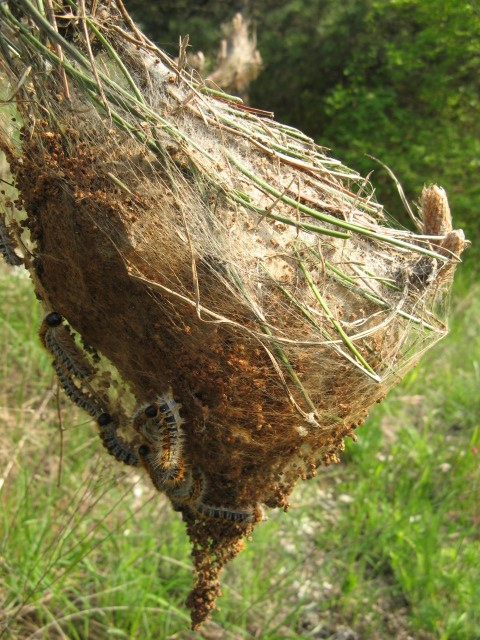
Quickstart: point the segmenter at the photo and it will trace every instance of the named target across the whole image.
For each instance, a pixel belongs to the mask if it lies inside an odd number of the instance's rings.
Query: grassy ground
[[[281,639],[286,638],[472,640],[480,638],[480,453],[480,298],[464,279],[457,289],[451,335],[402,384],[359,431],[359,443],[348,443],[343,463],[320,471],[317,479],[297,489],[289,514],[275,513],[258,530],[244,553],[225,571],[221,608],[198,635],[188,631],[188,615],[183,604],[191,584],[189,546],[179,516],[133,471],[112,463],[102,451],[91,422],[57,394],[49,361],[35,337],[40,317],[28,280],[0,267],[0,502],[0,638],[56,639],[135,638]]]

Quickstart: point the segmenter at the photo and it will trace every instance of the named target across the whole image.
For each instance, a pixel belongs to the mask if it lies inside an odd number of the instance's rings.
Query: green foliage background
[[[251,103],[275,111],[277,119],[296,126],[315,138],[318,143],[331,148],[334,155],[365,175],[375,169],[373,178],[378,198],[395,217],[408,224],[394,184],[385,171],[366,154],[375,156],[392,169],[401,182],[410,201],[416,201],[424,184],[437,183],[446,188],[457,227],[462,227],[476,246],[480,245],[476,213],[480,210],[480,121],[478,117],[480,73],[480,6],[475,2],[449,0],[242,0],[226,3],[214,0],[175,0],[159,3],[129,0],[127,6],[144,28],[167,51],[176,54],[179,34],[189,34],[192,47],[214,57],[221,35],[220,24],[239,10],[252,19],[258,34],[258,45],[264,61],[264,70],[251,88]],[[469,251],[472,264],[475,252]]]

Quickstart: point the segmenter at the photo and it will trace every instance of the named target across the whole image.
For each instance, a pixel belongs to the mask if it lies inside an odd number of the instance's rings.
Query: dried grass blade
[[[229,160],[247,177],[263,189],[263,190],[293,207],[310,216],[341,228],[347,229],[368,237],[388,243],[403,249],[407,249],[413,252],[422,254],[446,262],[447,258],[438,253],[417,245],[406,242],[395,237],[380,232],[381,226],[376,230],[369,229],[360,225],[348,222],[327,214],[318,211],[300,203],[288,196],[284,195],[277,189],[273,187],[250,171],[235,158],[232,154],[228,154]],[[352,204],[356,204],[356,199],[343,194],[345,199],[352,201]]]
[[[381,379],[360,353],[342,327],[338,320],[334,316],[316,286],[310,273],[303,262],[299,253],[296,250],[295,253],[298,259],[298,263],[312,291],[326,314],[339,334],[345,344],[363,366],[366,369],[371,373],[379,383]]]

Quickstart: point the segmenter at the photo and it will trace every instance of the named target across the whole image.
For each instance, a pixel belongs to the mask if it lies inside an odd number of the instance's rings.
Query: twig
[[[58,29],[52,3],[52,0],[45,0],[46,14],[53,28],[58,32]],[[68,81],[65,70],[60,63],[59,70],[58,68],[61,79],[66,99],[70,100],[71,97],[69,88]],[[63,52],[60,44],[56,41],[55,46],[59,59],[63,62]]]
[[[382,166],[386,170],[389,175],[394,181],[398,191],[400,197],[403,203],[408,214],[418,230],[423,230],[423,226],[420,220],[414,214],[406,197],[401,184],[391,169],[385,164],[375,157],[369,154],[365,154],[370,158]]]
[[[57,479],[57,486],[60,487],[62,478],[63,467],[64,449],[64,435],[65,431],[61,409],[60,404],[60,398],[59,393],[60,387],[57,379],[56,390],[56,405],[59,428],[60,440],[60,453],[58,466]]]
[[[293,207],[298,207],[299,210],[315,218],[345,229],[356,232],[362,235],[378,240],[383,241],[398,247],[435,258],[444,262],[448,260],[445,256],[420,246],[409,243],[394,237],[382,233],[377,230],[369,229],[360,225],[352,223],[339,219],[306,206],[285,195],[254,174],[239,162],[237,158],[230,153],[227,153],[229,160],[245,175],[267,192],[277,197],[281,200]]]
[[[112,116],[109,104],[106,97],[101,83],[94,56],[91,47],[90,37],[88,32],[88,28],[86,14],[85,0],[79,0],[80,3],[81,13],[80,19],[84,33],[85,41],[93,75],[94,75],[100,96],[109,119],[111,122]]]

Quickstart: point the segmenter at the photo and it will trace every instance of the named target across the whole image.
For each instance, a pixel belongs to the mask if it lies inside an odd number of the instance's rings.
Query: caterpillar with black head
[[[6,224],[5,214],[0,213],[0,250],[6,263],[12,266],[19,266],[23,264],[23,260],[15,251],[14,243]]]
[[[184,435],[182,427],[184,422],[179,412],[181,406],[174,399],[170,389],[169,392],[158,397],[155,402],[138,410],[134,417],[133,423],[135,428],[153,448],[154,452],[151,462],[152,466],[158,467],[165,472],[166,482],[177,482],[176,472],[181,470],[182,464],[183,440]]]
[[[118,424],[109,413],[105,412],[102,407],[93,396],[83,390],[75,384],[69,372],[56,362],[54,360],[54,368],[61,386],[71,401],[84,410],[91,416],[96,419],[99,430],[99,435],[103,445],[109,453],[116,459],[128,465],[138,466],[139,459],[133,446],[117,434]]]
[[[97,423],[99,430],[99,435],[103,445],[110,455],[112,455],[115,459],[128,465],[135,466],[139,466],[139,458],[133,446],[118,434],[118,423],[111,414],[104,412],[98,416]]]
[[[87,378],[93,375],[94,371],[93,367],[82,350],[76,343],[68,327],[63,324],[63,318],[58,312],[50,312],[44,317],[39,333],[40,339],[43,345],[53,356],[55,362],[76,377],[82,379]]]

